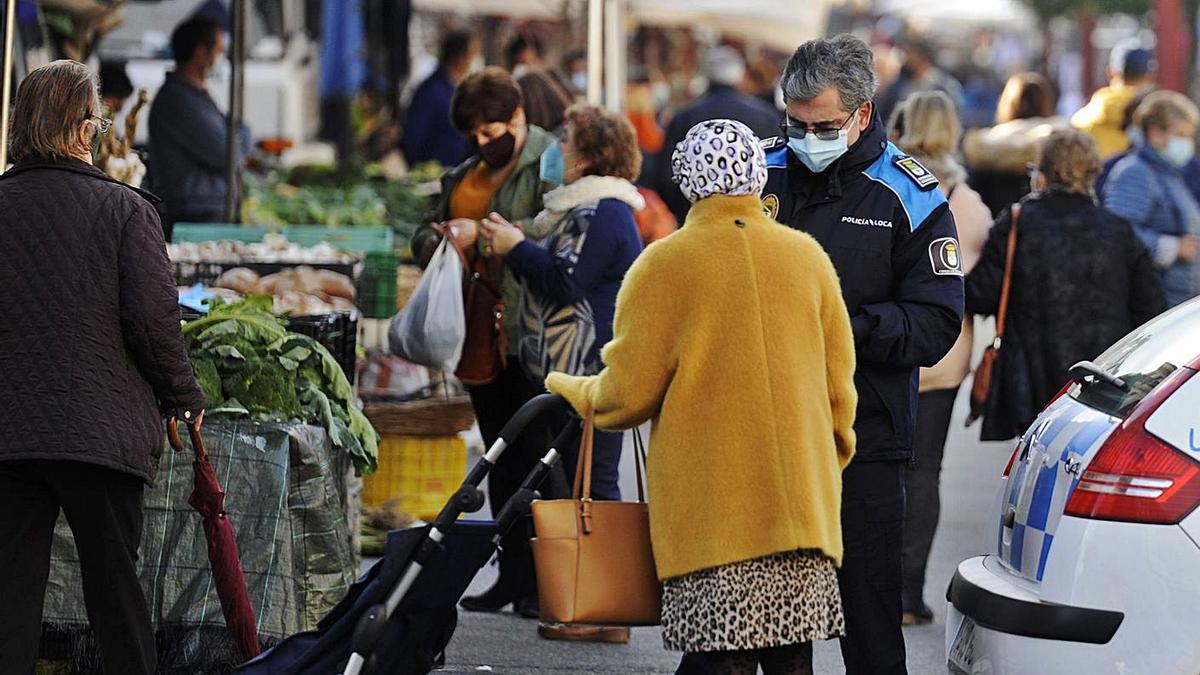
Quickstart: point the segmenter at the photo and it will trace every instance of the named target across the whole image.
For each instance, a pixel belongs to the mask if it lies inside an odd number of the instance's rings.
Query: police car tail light
[[[1145,421],[1163,401],[1183,383],[1191,373],[1169,379],[1139,405],[1105,442],[1095,457],[1083,472],[1065,508],[1066,515],[1085,518],[1155,524],[1177,524],[1200,504],[1200,464],[1188,456],[1146,430]]]

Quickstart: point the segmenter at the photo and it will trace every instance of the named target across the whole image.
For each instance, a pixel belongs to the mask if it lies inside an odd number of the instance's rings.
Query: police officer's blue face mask
[[[816,130],[785,124],[784,130],[788,137],[788,146],[798,159],[812,172],[821,173],[847,152],[849,147],[848,135],[849,137],[848,125],[857,118],[857,110],[847,118],[840,128],[834,130],[830,129]]]

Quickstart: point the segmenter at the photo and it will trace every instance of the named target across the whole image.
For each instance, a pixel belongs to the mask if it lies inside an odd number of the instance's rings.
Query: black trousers
[[[106,675],[151,675],[156,669],[156,645],[147,603],[137,576],[136,566],[142,530],[144,483],[138,477],[94,465],[69,461],[18,460],[0,462],[0,675],[29,675],[34,671],[42,625],[43,602],[48,580],[53,529],[61,507],[73,533],[80,561],[84,597],[90,626],[96,638]]]
[[[846,636],[840,640],[847,675],[906,675],[906,655],[901,623],[901,558],[905,494],[904,481],[907,461],[853,462],[843,472],[842,524],[844,549],[843,563],[838,573],[846,622]]]
[[[940,514],[940,475],[950,420],[959,388],[921,392],[918,401],[918,413],[914,436],[915,462],[906,469],[906,505],[903,548],[903,584],[902,603],[905,611],[918,611],[922,606],[927,565]]]
[[[497,440],[504,425],[525,402],[544,392],[544,387],[526,375],[515,357],[510,357],[508,366],[494,382],[486,385],[467,387],[484,442],[489,448]],[[533,421],[513,444],[507,448],[488,477],[488,493],[493,515],[497,515],[506,502],[514,495],[539,459],[544,455],[558,430],[553,429],[554,419],[538,419]],[[499,558],[499,585],[513,600],[537,594],[530,540],[533,532],[528,518],[513,527],[502,540]],[[544,498],[560,498],[566,495],[565,480],[560,470],[551,473],[540,490]]]

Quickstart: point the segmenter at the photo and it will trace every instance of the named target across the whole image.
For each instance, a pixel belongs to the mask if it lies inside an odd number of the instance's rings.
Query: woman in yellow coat
[[[674,152],[674,178],[693,205],[682,230],[648,247],[629,270],[617,298],[613,340],[603,349],[604,371],[590,378],[551,374],[546,387],[567,397],[580,413],[594,412],[598,427],[619,431],[653,420],[648,470],[651,534],[658,575],[664,581],[663,632],[667,649],[688,652],[680,672],[754,673],[761,663],[766,673],[811,672],[812,641],[839,636],[845,631],[835,569],[843,556],[840,524],[841,474],[854,452],[853,418],[856,405],[852,332],[834,266],[812,237],[777,224],[766,215],[758,196],[767,178],[764,153],[750,129],[732,120],[714,120],[695,126]]]

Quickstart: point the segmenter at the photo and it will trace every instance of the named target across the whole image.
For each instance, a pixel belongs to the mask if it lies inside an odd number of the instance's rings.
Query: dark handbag
[[[1010,294],[1020,208],[1020,204],[1013,204],[1011,211],[1011,227],[1007,240],[1006,259],[996,323],[996,335],[993,343],[986,348],[976,369],[970,393],[970,412],[966,421],[966,426],[970,426],[977,419],[982,416],[992,391],[995,367],[1003,340],[1008,305]]]
[[[466,277],[464,281],[464,308],[466,331],[463,350],[454,375],[465,384],[475,386],[488,384],[496,380],[507,365],[507,337],[504,325],[505,307],[503,293],[503,259],[499,257],[468,256],[454,239],[450,238],[463,261]]]

